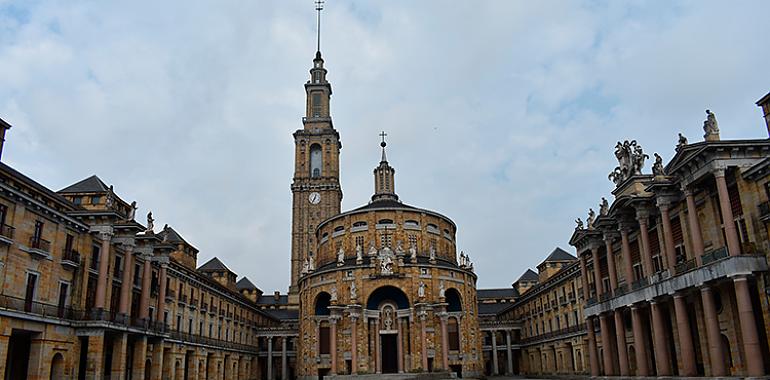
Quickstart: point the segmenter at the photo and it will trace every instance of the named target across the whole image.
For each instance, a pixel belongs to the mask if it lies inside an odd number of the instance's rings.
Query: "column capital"
[[[620,236],[620,235],[619,231],[618,231],[606,230],[608,231],[604,231],[603,237],[603,241],[606,243],[611,243]]]
[[[712,174],[716,177],[725,177],[726,170],[726,166],[722,165],[716,165],[711,169]]]

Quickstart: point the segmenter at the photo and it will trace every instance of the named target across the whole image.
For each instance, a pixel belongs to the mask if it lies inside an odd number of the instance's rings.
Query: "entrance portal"
[[[397,334],[381,334],[382,372],[385,373],[398,373],[397,350]]]

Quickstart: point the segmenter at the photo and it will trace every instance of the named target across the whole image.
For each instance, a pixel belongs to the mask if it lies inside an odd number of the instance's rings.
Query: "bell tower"
[[[318,44],[310,74],[310,80],[305,83],[306,99],[306,115],[302,118],[303,128],[296,131],[293,135],[295,142],[295,169],[291,190],[293,195],[292,222],[291,279],[289,291],[289,304],[298,305],[298,283],[304,261],[316,253],[315,229],[321,221],[340,213],[342,194],[339,178],[339,154],[342,147],[339,134],[334,128],[330,114],[330,99],[332,92],[331,86],[326,77],[327,73],[320,50],[320,13],[323,2],[316,2],[318,14]]]

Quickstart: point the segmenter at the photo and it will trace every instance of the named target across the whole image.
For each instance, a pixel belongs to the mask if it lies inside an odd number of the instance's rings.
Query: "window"
[[[25,311],[29,312],[32,311],[32,305],[34,300],[36,289],[38,275],[34,273],[27,273],[27,278],[25,294]]]
[[[329,322],[323,321],[320,325],[319,330],[320,354],[330,354],[330,329]]]
[[[123,263],[123,257],[119,255],[116,255],[115,258],[114,272],[113,275],[115,279],[119,279],[122,277]]]
[[[384,233],[386,234],[381,234],[381,247],[390,247],[392,242],[392,235],[390,234]]]
[[[315,144],[310,147],[310,172],[311,178],[320,178],[322,171],[322,150],[320,145]]]
[[[99,204],[101,196],[92,196],[91,199],[91,204],[94,205]]]
[[[378,224],[393,224],[393,220],[389,219],[382,219],[378,221]]]
[[[323,106],[322,101],[322,96],[320,92],[313,92],[311,95],[312,117],[321,117],[322,115]]]
[[[181,315],[178,315],[177,318],[176,323],[177,331],[181,331]]]
[[[100,248],[97,244],[92,246],[91,259],[91,269],[96,270],[98,270],[99,266],[100,254]]]
[[[68,294],[69,287],[68,283],[61,282],[60,285],[58,301],[57,306],[57,313],[60,318],[64,317],[64,310],[66,306]]]
[[[42,238],[44,223],[40,221],[36,221],[35,224],[32,240],[33,240],[33,246],[39,243]],[[37,248],[39,247],[34,247]]]
[[[419,228],[419,222],[414,220],[408,220],[404,222],[404,227],[407,228]]]
[[[449,350],[454,351],[460,351],[460,343],[459,334],[458,323],[456,318],[449,318],[447,326],[447,330],[449,345]]]
[[[6,222],[7,214],[7,210],[8,212],[7,206],[0,204],[0,225],[5,226]]]
[[[365,227],[367,226],[367,222],[361,221],[357,222],[356,221],[353,225],[353,227]]]
[[[364,237],[362,236],[358,236],[355,238],[356,244],[356,246],[364,248]]]
[[[134,268],[134,285],[136,286],[140,286],[142,277],[142,264],[138,263],[135,263]],[[180,294],[181,296],[181,292],[180,290]]]

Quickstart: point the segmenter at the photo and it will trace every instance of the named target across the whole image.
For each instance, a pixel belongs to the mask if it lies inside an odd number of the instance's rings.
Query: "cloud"
[[[332,114],[343,141],[341,162],[344,210],[366,203],[372,192],[371,169],[378,163],[378,131],[389,131],[389,159],[397,170],[397,191],[405,202],[439,211],[453,218],[459,227],[458,244],[475,259],[480,286],[506,286],[559,245],[566,248],[574,220],[610,192],[606,174],[614,166],[612,149],[616,140],[635,137],[647,149],[671,158],[678,131],[698,141],[705,107],[716,111],[723,137],[765,137],[760,113],[752,103],[769,90],[763,75],[770,52],[758,48],[770,28],[764,19],[770,5],[760,1],[729,4],[708,1],[665,3],[625,2],[515,2],[483,1],[463,3],[392,1],[328,2],[324,17],[322,49],[334,90]],[[161,2],[100,3],[86,2],[0,2],[0,115],[12,125],[3,160],[56,190],[95,173],[114,186],[123,199],[138,199],[142,213],[152,209],[160,224],[169,223],[201,250],[199,264],[214,255],[267,291],[288,287],[293,133],[301,124],[305,102],[303,89],[315,48],[314,12],[309,2],[251,3]]]

